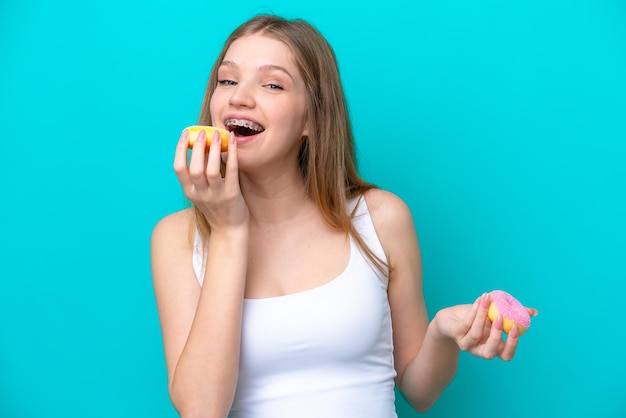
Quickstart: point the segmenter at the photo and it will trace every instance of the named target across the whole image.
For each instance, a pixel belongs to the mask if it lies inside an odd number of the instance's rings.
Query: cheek
[[[222,104],[222,101],[219,94],[216,90],[211,97],[210,101],[209,102],[209,110],[211,118],[211,123],[215,124],[216,119],[215,115],[219,114],[219,107],[221,102]]]
[[[299,130],[303,129],[307,121],[307,117],[306,106],[304,106],[300,103],[291,101],[276,107],[276,111],[280,113],[280,117],[283,122],[285,126],[290,126],[294,129]]]

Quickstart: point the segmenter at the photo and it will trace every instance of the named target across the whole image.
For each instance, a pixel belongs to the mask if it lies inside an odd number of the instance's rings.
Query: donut
[[[490,321],[494,322],[500,314],[502,318],[502,329],[507,335],[514,326],[517,326],[519,337],[527,330],[530,325],[530,315],[526,308],[516,299],[507,292],[500,290],[493,290],[490,294],[490,303],[487,314]]]
[[[221,139],[221,151],[224,152],[228,150],[228,145],[230,136],[230,132],[224,129],[219,128],[210,126],[205,126],[196,125],[187,127],[189,140],[188,148],[192,148],[200,132],[204,130],[207,143],[207,150],[211,144],[213,140],[213,135],[215,131],[218,131]]]

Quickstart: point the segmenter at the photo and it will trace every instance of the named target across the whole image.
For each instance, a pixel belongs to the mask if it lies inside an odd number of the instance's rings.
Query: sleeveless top
[[[238,382],[229,418],[365,418],[397,418],[395,407],[394,380],[396,373],[394,368],[391,317],[387,294],[388,278],[378,270],[360,250],[354,240],[350,237],[350,257],[346,268],[339,276],[316,288],[282,296],[254,299],[244,299],[241,349]],[[370,249],[381,259],[387,259],[376,234],[364,197],[350,202],[350,211],[358,204],[353,224]],[[201,239],[196,232],[193,259],[194,270],[201,286],[204,276],[204,262]]]

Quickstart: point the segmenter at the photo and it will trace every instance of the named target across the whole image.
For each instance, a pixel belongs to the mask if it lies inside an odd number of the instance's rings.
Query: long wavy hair
[[[335,52],[320,32],[305,20],[299,19],[289,20],[273,15],[259,15],[241,24],[226,41],[212,68],[203,100],[199,121],[201,125],[212,125],[210,110],[210,99],[217,86],[217,73],[227,51],[234,41],[249,35],[260,34],[276,39],[286,44],[292,52],[297,66],[306,86],[307,112],[309,135],[303,141],[299,154],[299,165],[307,192],[317,205],[327,224],[352,236],[359,247],[382,273],[388,265],[369,249],[351,223],[355,212],[348,213],[347,201],[362,196],[367,190],[377,187],[364,181],[358,174],[354,139],[346,101],[341,82]],[[210,225],[199,209],[194,207],[198,230],[205,243],[210,233]]]

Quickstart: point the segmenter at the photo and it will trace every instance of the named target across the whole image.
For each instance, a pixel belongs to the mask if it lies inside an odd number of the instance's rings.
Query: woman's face
[[[306,121],[307,105],[305,85],[296,65],[291,51],[287,45],[271,37],[256,34],[240,38],[231,44],[218,70],[218,84],[211,98],[210,105],[211,118],[215,125],[235,132],[239,150],[238,155],[240,169],[251,163],[258,164],[270,163],[275,164],[282,158],[291,163],[296,161],[302,138],[309,134]]]

